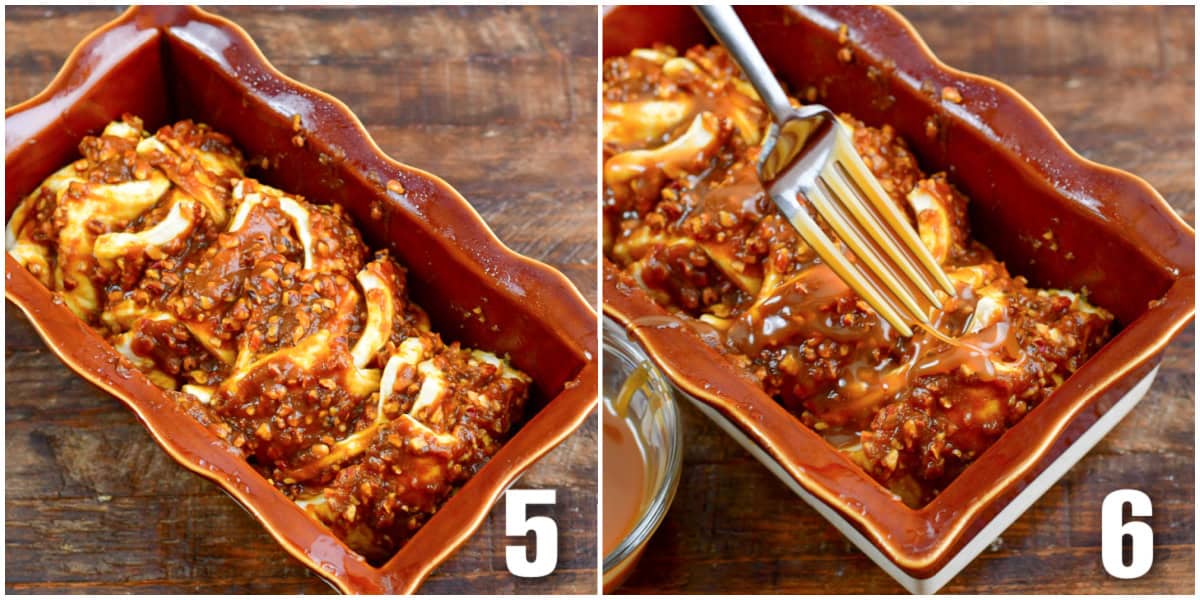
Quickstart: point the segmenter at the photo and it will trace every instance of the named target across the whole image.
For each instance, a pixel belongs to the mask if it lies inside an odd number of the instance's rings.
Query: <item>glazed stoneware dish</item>
[[[1090,299],[1116,316],[1115,336],[1060,387],[1007,432],[924,507],[911,509],[782,407],[757,384],[651,300],[640,287],[627,284],[616,265],[605,259],[603,280],[604,313],[619,322],[679,389],[911,593],[933,593],[984,549],[1132,409],[1151,384],[1164,347],[1194,316],[1194,233],[1147,183],[1132,175],[1088,161],[1072,151],[1038,111],[1012,89],[996,81],[952,69],[939,61],[905,20],[890,8],[848,7],[744,7],[737,10],[766,59],[791,90],[812,90],[820,103],[874,125],[891,124],[910,146],[927,172],[943,171],[970,199],[971,230],[1016,274],[1027,276],[1032,286],[1090,290]],[[619,7],[604,16],[603,53],[608,58],[663,42],[683,51],[694,45],[715,43],[688,7]],[[959,90],[961,103],[941,98],[945,86]],[[1038,242],[1047,230],[1056,235],[1057,247]]]
[[[378,568],[368,563],[262,477],[254,468],[188,415],[74,315],[10,255],[6,255],[6,296],[25,313],[48,345],[71,369],[121,400],[133,410],[159,444],[183,466],[214,481],[258,519],[288,552],[344,593],[403,593],[412,591],[478,528],[497,499],[529,466],[573,432],[596,406],[598,373],[596,315],[563,274],[505,248],[461,195],[439,178],[384,156],[349,109],[337,100],[285,77],[271,66],[244,31],[228,21],[192,7],[135,7],[83,40],[47,89],[36,97],[6,111],[6,217],[47,175],[76,158],[79,141],[126,113],[140,116],[149,130],[188,117],[227,134],[258,164],[253,175],[272,186],[345,207],[372,248],[386,248],[408,268],[412,298],[428,309],[434,328],[450,339],[506,356],[534,380],[525,419],[512,437],[392,558]],[[294,144],[296,118],[304,144]]]

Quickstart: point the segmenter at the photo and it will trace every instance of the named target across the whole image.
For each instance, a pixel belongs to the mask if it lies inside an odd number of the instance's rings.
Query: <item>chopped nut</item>
[[[937,138],[939,131],[938,119],[933,115],[931,115],[925,119],[925,133],[928,138]]]

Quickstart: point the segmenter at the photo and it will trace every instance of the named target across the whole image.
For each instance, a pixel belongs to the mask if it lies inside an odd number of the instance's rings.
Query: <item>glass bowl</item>
[[[606,412],[619,395],[629,394],[625,418],[643,450],[646,468],[646,478],[644,500],[631,529],[603,559],[603,591],[608,593],[620,586],[632,572],[647,542],[660,525],[673,500],[680,477],[682,461],[682,436],[680,416],[672,386],[646,356],[640,347],[630,342],[623,327],[607,317],[603,323],[603,394]],[[632,389],[625,390],[626,382],[635,376],[641,376]]]

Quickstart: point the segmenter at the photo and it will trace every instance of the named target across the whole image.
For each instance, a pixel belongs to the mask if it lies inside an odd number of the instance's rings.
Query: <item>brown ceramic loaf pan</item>
[[[613,262],[603,261],[604,312],[621,323],[672,382],[910,591],[934,592],[1000,533],[1128,411],[1147,388],[1166,344],[1194,318],[1194,233],[1145,181],[1124,172],[1088,161],[1072,151],[1039,112],[1012,89],[996,81],[952,69],[939,61],[902,16],[888,8],[842,6],[838,7],[741,7],[738,12],[770,65],[795,94],[816,93],[817,101],[873,125],[891,124],[907,140],[927,172],[948,171],[951,181],[971,197],[970,216],[973,235],[1034,285],[1090,291],[1090,299],[1116,314],[1119,333],[1050,397],[1018,423],[929,504],[917,510],[908,507],[786,411],[770,396],[622,276]],[[660,42],[683,50],[695,44],[715,43],[688,7],[619,7],[605,14],[602,51],[607,58]],[[942,88],[953,87],[961,94],[961,104],[942,99]],[[1039,243],[1046,230],[1054,233],[1058,247]],[[839,29],[844,25],[849,37],[839,43]]]
[[[287,551],[343,592],[409,593],[477,529],[495,502],[525,469],[573,432],[595,407],[597,396],[597,322],[595,313],[561,273],[505,248],[462,196],[439,178],[384,156],[349,109],[336,99],[287,78],[271,66],[244,31],[229,21],[190,7],[134,7],[81,42],[52,83],[38,96],[6,111],[6,216],[49,174],[76,158],[79,141],[127,112],[143,117],[147,130],[188,117],[230,135],[248,157],[265,158],[269,166],[250,173],[266,183],[317,201],[344,205],[372,248],[386,247],[409,269],[410,291],[444,337],[507,356],[535,380],[524,423],[492,459],[456,493],[416,535],[380,568],[370,565],[275,488],[133,368],[8,255],[6,261],[5,295],[25,313],[48,345],[70,368],[116,397],[133,410],[159,444],[181,465],[214,481],[253,514]],[[299,116],[304,145],[294,145],[293,116]]]

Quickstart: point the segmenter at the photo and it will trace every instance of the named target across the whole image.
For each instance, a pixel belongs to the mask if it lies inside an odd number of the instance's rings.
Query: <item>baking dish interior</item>
[[[730,418],[787,469],[910,574],[926,578],[945,565],[953,553],[1156,364],[1159,349],[1194,313],[1194,234],[1145,182],[1120,171],[1091,163],[1075,155],[1031,106],[1003,84],[948,68],[937,61],[912,29],[890,9],[859,7],[742,7],[737,10],[764,56],[795,97],[807,97],[875,126],[890,125],[908,142],[925,173],[946,171],[951,181],[970,197],[972,236],[992,249],[1013,274],[1025,275],[1033,286],[1086,290],[1091,300],[1115,313],[1117,334],[1058,390],[1000,438],[931,502],[918,510],[907,507],[782,408],[714,351],[676,329],[652,325],[667,313],[605,260],[605,311],[624,323],[679,386]],[[606,58],[664,42],[683,52],[693,45],[715,43],[689,6],[618,7],[605,14],[602,51]],[[962,97],[961,105],[942,99],[942,88],[953,85]],[[849,63],[838,55],[844,46],[852,51]],[[839,29],[844,23],[849,40],[839,41]]]
[[[523,421],[494,458],[456,494],[379,573],[356,563],[342,543],[312,519],[300,527],[299,510],[263,480],[251,483],[239,479],[246,470],[222,458],[203,473],[204,456],[195,456],[182,448],[196,446],[197,423],[180,423],[181,413],[137,373],[118,381],[107,373],[87,377],[127,401],[185,466],[238,488],[233,492],[289,550],[318,571],[333,575],[342,591],[411,591],[429,571],[457,547],[481,521],[507,481],[573,430],[594,403],[596,317],[563,275],[505,248],[463,199],[437,176],[386,159],[346,107],[334,98],[280,77],[242,31],[225,20],[189,7],[134,8],[80,43],[58,77],[39,97],[6,111],[6,219],[25,196],[50,174],[78,157],[78,142],[127,112],[142,117],[147,131],[187,117],[231,136],[253,166],[247,174],[318,203],[342,203],[372,249],[386,248],[408,269],[409,295],[429,313],[434,330],[449,340],[507,356],[535,380]],[[9,273],[9,296],[28,312],[49,344],[86,375],[88,365],[117,364],[114,352],[60,306],[26,273]],[[63,329],[78,331],[88,349],[70,348]],[[21,270],[9,256],[8,271]],[[143,414],[146,409],[180,414]]]

